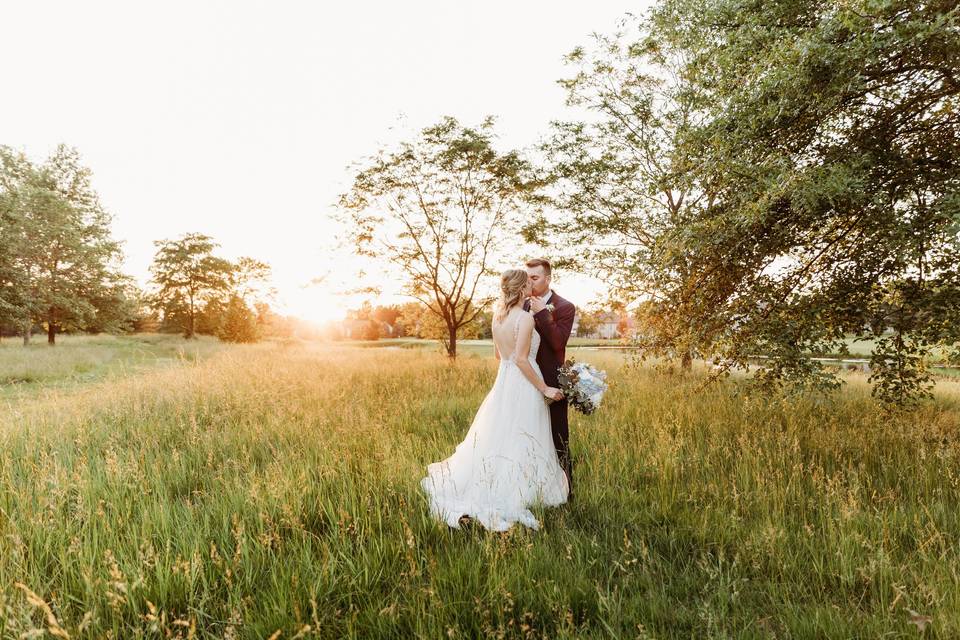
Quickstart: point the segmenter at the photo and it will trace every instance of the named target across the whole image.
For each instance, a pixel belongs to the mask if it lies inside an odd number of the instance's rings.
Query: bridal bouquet
[[[583,414],[591,414],[599,408],[602,398],[608,387],[605,381],[607,374],[586,363],[576,362],[572,359],[568,359],[559,369],[558,373],[559,387],[572,406]]]

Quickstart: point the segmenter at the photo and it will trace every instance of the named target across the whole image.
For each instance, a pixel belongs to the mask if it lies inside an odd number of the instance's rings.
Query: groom
[[[542,340],[536,359],[546,384],[559,389],[558,368],[565,362],[565,349],[572,329],[575,313],[575,306],[551,290],[551,266],[549,260],[537,258],[526,261],[526,267],[532,287],[531,297],[524,303],[524,310],[529,311],[534,315],[536,329]],[[549,404],[553,440],[560,463],[567,477],[570,490],[567,502],[573,501],[572,462],[569,450],[568,425],[568,403],[566,399]]]

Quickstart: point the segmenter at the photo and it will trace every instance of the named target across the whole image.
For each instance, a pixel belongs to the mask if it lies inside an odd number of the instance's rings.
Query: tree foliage
[[[154,242],[158,249],[151,267],[155,289],[153,298],[155,306],[163,311],[165,330],[182,331],[188,339],[198,333],[217,336],[226,341],[237,342],[253,342],[260,339],[269,320],[266,315],[269,311],[266,301],[272,298],[275,291],[270,285],[271,268],[268,264],[250,257],[241,257],[234,262],[215,256],[213,252],[219,245],[208,236],[191,232],[178,239]]]
[[[445,329],[443,340],[448,356],[455,357],[458,332],[477,318],[490,299],[483,278],[493,274],[492,266],[501,259],[504,240],[520,229],[520,215],[535,200],[542,183],[535,177],[530,164],[514,151],[499,153],[493,146],[493,118],[487,118],[479,127],[465,127],[449,116],[437,124],[424,129],[415,141],[402,143],[395,150],[382,150],[367,160],[356,175],[351,189],[340,198],[340,212],[352,231],[349,240],[359,254],[388,262],[405,284],[407,292],[441,320]]]
[[[228,342],[245,343],[257,342],[260,338],[260,328],[257,321],[257,314],[251,309],[240,295],[235,294],[230,296],[217,334],[220,339]]]
[[[583,254],[615,275],[636,277],[628,286],[644,299],[652,351],[712,355],[725,369],[746,366],[759,355],[765,358],[753,378],[761,387],[834,388],[839,380],[809,356],[847,351],[846,338],[874,339],[871,380],[874,394],[886,403],[907,404],[929,392],[927,357],[935,347],[954,347],[960,339],[960,68],[960,11],[954,2],[909,3],[898,0],[779,0],[771,2],[664,0],[639,24],[638,33],[605,38],[591,55],[576,50],[571,60],[583,70],[566,84],[573,98],[600,115],[598,123],[560,125],[551,145],[556,177],[571,187],[561,200],[572,217],[554,225],[561,231],[599,240],[601,248]]]
[[[129,301],[131,280],[120,272],[121,245],[110,237],[110,219],[92,186],[90,170],[83,166],[77,150],[60,145],[44,163],[36,165],[23,155],[5,147],[0,147],[0,313],[2,322],[21,326],[26,340],[33,323],[46,324],[49,344],[53,345],[58,331],[75,329],[110,330],[122,328],[130,319],[133,307]]]
[[[698,265],[685,298],[701,319],[719,319],[732,328],[717,344],[722,357],[731,366],[744,365],[752,353],[770,354],[772,361],[761,369],[761,380],[832,386],[837,382],[804,354],[845,350],[844,334],[877,339],[871,362],[874,395],[889,403],[908,403],[929,392],[929,374],[924,363],[932,348],[960,342],[960,55],[960,8],[953,2],[914,3],[897,0],[861,0],[840,4],[818,0],[790,0],[746,6],[729,0],[708,5],[681,0],[664,3],[655,18],[669,44],[694,53],[685,69],[693,86],[712,100],[711,118],[691,137],[700,153],[702,171],[710,174],[717,188],[716,200],[690,223],[682,244]]]
[[[212,298],[223,296],[230,288],[233,265],[227,260],[213,255],[213,251],[218,245],[208,236],[197,233],[188,233],[178,239],[155,241],[155,245],[158,249],[150,269],[156,290],[154,296],[155,305],[164,311],[165,321],[167,314],[171,316],[186,338],[195,337],[198,315],[202,304]]]
[[[627,17],[613,35],[595,34],[593,48],[578,47],[564,58],[573,75],[558,82],[567,90],[567,105],[580,108],[590,115],[585,120],[553,122],[551,134],[541,147],[548,163],[553,210],[562,214],[534,220],[524,228],[528,239],[552,245],[555,252],[566,252],[566,262],[606,280],[614,298],[624,300],[642,299],[665,302],[685,285],[692,268],[685,253],[676,251],[670,239],[711,202],[710,176],[696,171],[695,149],[682,141],[707,118],[703,96],[691,90],[682,77],[688,53],[661,47],[644,21]],[[672,306],[663,303],[644,326],[644,353],[680,357],[688,368],[694,352],[705,341],[697,324],[688,322],[687,315],[672,313]],[[662,314],[670,314],[669,322],[663,322]]]

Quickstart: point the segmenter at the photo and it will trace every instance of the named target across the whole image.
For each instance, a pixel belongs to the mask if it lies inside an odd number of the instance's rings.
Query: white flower
[[[551,304],[547,304],[545,307],[546,309],[552,313],[553,313],[555,309],[555,305]]]

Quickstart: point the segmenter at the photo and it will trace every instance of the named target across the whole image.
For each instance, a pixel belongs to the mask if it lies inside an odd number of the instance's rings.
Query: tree
[[[160,319],[155,309],[152,308],[150,295],[146,292],[137,287],[132,287],[130,299],[133,310],[131,322],[131,330],[134,332],[157,332],[160,328]]]
[[[176,240],[162,240],[154,243],[158,249],[150,269],[156,290],[154,298],[157,307],[163,309],[165,317],[168,313],[183,317],[178,324],[188,340],[195,336],[198,311],[201,303],[211,298],[223,295],[229,288],[233,265],[227,260],[214,256],[212,252],[218,245],[208,236],[197,233],[189,233]]]
[[[362,302],[360,307],[355,309],[348,309],[345,315],[347,320],[369,320],[374,313],[374,309],[372,303],[366,300]]]
[[[292,336],[292,328],[287,319],[274,312],[266,302],[254,302],[254,310],[256,315],[257,331],[259,336],[288,337]]]
[[[492,331],[493,311],[491,306],[487,306],[476,317],[471,323],[464,328],[461,337],[469,339],[493,339]]]
[[[242,330],[238,329],[238,324],[248,323],[249,317],[257,317],[254,308],[266,304],[265,300],[270,299],[275,295],[275,289],[268,285],[271,271],[270,265],[249,257],[241,257],[235,262],[230,262],[226,288],[216,292],[211,291],[205,296],[203,305],[196,317],[195,333],[218,336],[228,341],[245,342],[259,340],[261,334],[259,328],[255,331],[248,327]],[[230,302],[235,297],[243,304]],[[232,328],[226,329],[227,322],[231,324]]]
[[[54,345],[57,331],[90,327],[97,330],[118,328],[127,321],[130,309],[125,296],[131,280],[119,272],[120,246],[110,235],[110,216],[104,211],[92,186],[90,170],[82,165],[77,150],[60,145],[42,165],[35,166],[24,156],[6,148],[0,149],[0,192],[0,213],[3,217],[4,229],[0,241],[4,256],[0,261],[3,277],[1,313],[24,326],[25,343],[29,336],[29,328],[36,320],[46,324],[49,345]]]
[[[29,250],[29,224],[23,204],[25,182],[28,178],[30,165],[22,154],[16,154],[5,147],[0,146],[0,325],[13,325],[24,335],[24,344],[28,343],[34,317],[39,310],[39,306],[32,294],[30,274],[26,267],[33,262],[26,258]]]
[[[370,318],[364,321],[364,323],[358,336],[355,336],[362,340],[368,340],[375,341],[380,339],[380,328],[378,323]]]
[[[100,293],[93,295],[90,301],[95,311],[93,319],[83,325],[84,331],[96,333],[106,332],[113,333],[134,331],[140,320],[140,301],[142,297],[142,293],[130,277],[124,275],[114,285],[103,289]]]
[[[835,376],[807,357],[811,352],[846,352],[845,333],[877,341],[871,358],[873,394],[886,403],[908,404],[929,393],[930,378],[924,362],[933,347],[955,347],[960,339],[960,60],[960,8],[951,0],[916,3],[893,0],[853,0],[844,4],[819,0],[786,0],[748,5],[732,0],[704,4],[690,0],[662,2],[653,18],[663,42],[688,54],[682,73],[689,90],[710,98],[710,117],[689,132],[686,140],[696,148],[700,162],[690,170],[710,181],[713,194],[709,205],[695,211],[675,243],[695,267],[670,302],[695,322],[724,327],[712,344],[725,367],[745,367],[752,353],[770,357],[755,379],[765,386],[796,385],[830,389],[838,384]]]
[[[423,324],[425,314],[429,313],[426,309],[425,305],[417,301],[410,301],[399,306],[399,313],[397,321],[403,335],[418,338],[423,338],[421,331]]]
[[[462,127],[455,118],[448,117],[422,131],[417,140],[403,143],[394,151],[382,150],[357,172],[351,189],[340,198],[341,219],[349,225],[349,239],[359,255],[388,261],[404,281],[406,292],[421,303],[444,324],[443,344],[449,357],[455,358],[458,331],[472,322],[491,299],[482,283],[499,259],[506,237],[519,227],[519,215],[535,202],[542,182],[533,175],[532,166],[515,152],[498,153],[493,147],[493,118],[488,118],[477,128]]]
[[[196,317],[195,330],[197,334],[204,335],[217,336],[221,329],[224,319],[229,301],[229,296],[210,296],[205,300]]]
[[[276,289],[269,285],[272,272],[271,265],[253,258],[244,256],[239,258],[234,264],[230,276],[230,287],[232,294],[237,296],[248,305],[253,305],[272,299],[276,293]]]
[[[230,297],[225,310],[222,323],[217,334],[220,339],[228,342],[249,343],[259,341],[260,335],[256,315],[245,302],[240,295],[235,294]]]
[[[580,337],[591,337],[596,333],[599,327],[600,321],[597,311],[578,309],[578,328],[577,335]]]
[[[614,297],[625,300],[650,299],[654,313],[644,334],[644,354],[680,358],[684,368],[690,368],[695,350],[709,341],[708,326],[691,322],[670,303],[675,291],[685,285],[692,269],[687,253],[678,250],[671,240],[712,199],[708,176],[692,170],[697,165],[696,148],[683,143],[690,129],[699,126],[707,115],[704,96],[687,88],[682,73],[688,52],[660,45],[654,27],[647,21],[629,17],[613,35],[596,35],[593,49],[576,48],[564,59],[576,74],[559,82],[567,91],[567,105],[587,109],[587,120],[552,122],[552,134],[542,146],[550,171],[552,204],[558,215],[536,220],[524,228],[528,240],[554,244],[554,253],[566,250],[566,263],[590,272],[606,280]]]

